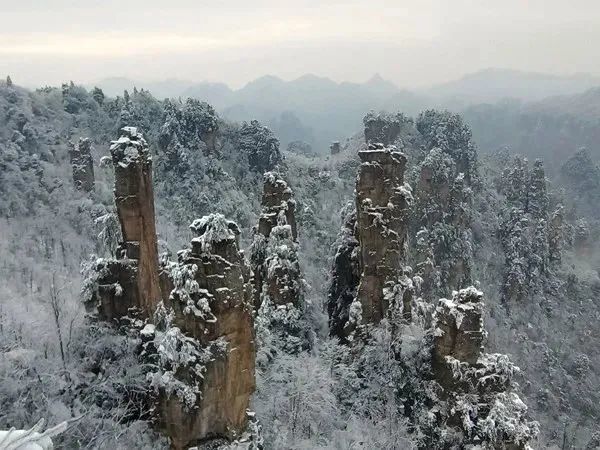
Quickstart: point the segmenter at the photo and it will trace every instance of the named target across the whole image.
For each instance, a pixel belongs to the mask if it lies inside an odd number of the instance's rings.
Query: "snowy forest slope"
[[[166,443],[147,426],[148,408],[142,397],[143,373],[127,355],[136,342],[103,326],[88,327],[79,298],[88,261],[110,254],[119,235],[111,219],[113,174],[100,163],[123,125],[141,128],[156,159],[154,169],[159,250],[167,255],[181,249],[191,238],[189,223],[206,214],[219,212],[241,225],[243,248],[249,248],[252,228],[259,214],[263,172],[276,168],[295,191],[301,262],[308,285],[309,321],[317,340],[316,352],[282,357],[259,377],[255,408],[261,413],[265,437],[273,448],[345,448],[361,436],[383,448],[407,448],[411,439],[401,416],[386,409],[386,398],[372,401],[371,391],[386,383],[373,374],[363,405],[348,413],[347,405],[359,382],[335,356],[344,349],[327,336],[325,305],[335,244],[342,220],[339,213],[353,198],[359,151],[365,145],[362,131],[342,143],[340,153],[326,156],[279,150],[279,141],[272,131],[255,121],[238,124],[221,119],[210,105],[197,101],[158,101],[145,89],[109,99],[99,88],[90,91],[73,84],[30,91],[2,82],[0,88],[0,323],[0,429],[12,426],[27,428],[43,416],[52,424],[84,413],[84,417],[58,441],[67,448],[166,448]],[[547,180],[542,166],[501,150],[479,160],[479,181],[473,191],[469,211],[474,277],[488,300],[486,319],[491,350],[510,354],[523,371],[520,381],[524,399],[541,427],[539,447],[592,448],[598,445],[600,346],[595,329],[600,316],[598,262],[598,210],[591,203],[600,196],[600,173],[588,151],[580,152],[556,166]],[[456,117],[441,113],[427,113],[414,120],[401,115],[373,114],[371,119],[399,129],[387,138],[409,157],[409,183],[417,184],[417,167],[441,163],[424,158],[435,140],[427,130],[452,123]],[[69,149],[81,137],[91,138],[95,172],[95,190],[86,194],[73,185]],[[561,149],[596,143],[597,127],[592,123],[589,128],[573,127],[563,138]],[[550,249],[538,242],[552,242],[552,223],[560,215],[561,223],[559,258],[552,260]],[[496,116],[472,108],[464,117],[482,127]],[[501,137],[484,137],[488,149],[496,140],[503,148],[510,133],[500,130]],[[526,141],[538,146],[541,138],[557,143],[540,129]],[[398,432],[392,436],[382,428],[393,425]],[[291,402],[300,391],[304,402]]]

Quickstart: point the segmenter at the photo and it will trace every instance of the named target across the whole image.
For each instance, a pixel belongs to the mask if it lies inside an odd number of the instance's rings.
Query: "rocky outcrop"
[[[393,114],[369,112],[363,119],[365,141],[367,144],[378,143],[385,145],[392,145],[400,135],[403,128],[410,120],[400,113]]]
[[[384,317],[389,305],[384,290],[395,285],[404,265],[406,248],[408,211],[412,198],[410,189],[404,185],[404,174],[407,158],[393,148],[371,145],[368,150],[358,152],[362,163],[360,167],[356,187],[356,229],[359,248],[359,264],[361,272],[357,295],[362,307],[362,317],[364,322],[377,323]]]
[[[380,144],[371,144],[368,149],[359,152],[361,163],[356,184],[356,209],[348,214],[338,238],[338,249],[334,260],[333,280],[329,290],[328,305],[330,333],[345,340],[354,327],[362,323],[377,323],[386,317],[391,304],[397,303],[404,317],[409,317],[411,304],[409,298],[412,284],[404,272],[409,211],[412,200],[410,187],[404,184],[406,157],[394,147],[385,147]]]
[[[179,262],[169,267],[172,290],[165,304],[167,310],[173,310],[167,327],[158,325],[154,342],[158,350],[161,372],[154,374],[153,381],[159,392],[158,408],[159,414],[159,425],[171,439],[173,448],[184,449],[210,439],[223,438],[230,440],[240,436],[247,426],[246,410],[255,387],[254,369],[255,365],[255,348],[251,298],[250,271],[239,248],[237,225],[217,213],[195,221],[190,227],[196,235],[192,240],[190,249],[179,252]],[[191,357],[182,361],[181,354],[186,350]],[[176,341],[175,348],[169,347],[167,343]]]
[[[158,260],[157,239],[155,223],[154,198],[152,180],[152,159],[146,141],[136,128],[130,127],[124,127],[120,138],[112,143],[110,148],[115,172],[115,203],[123,238],[119,256],[126,260],[137,259],[137,272],[136,281],[138,292],[137,303],[140,309],[147,315],[152,314],[161,298],[160,286],[158,276]]]
[[[261,203],[263,210],[260,216],[259,221],[258,232],[268,239],[272,229],[276,226],[281,224],[285,219],[285,224],[289,225],[291,229],[293,239],[297,241],[297,229],[295,217],[295,202],[293,198],[293,192],[284,180],[277,174],[273,172],[267,172],[264,176],[263,194]]]
[[[212,449],[241,437],[248,427],[247,409],[255,386],[255,345],[252,300],[251,272],[239,247],[239,227],[219,214],[213,214],[194,221],[190,227],[195,234],[190,248],[178,252],[178,262],[158,261],[152,182],[152,162],[146,142],[135,128],[125,127],[119,140],[112,143],[111,151],[115,174],[115,202],[123,238],[115,259],[98,259],[94,268],[92,303],[100,319],[112,321],[118,319],[139,318],[144,320],[122,320],[121,325],[128,325],[130,332],[139,331],[142,343],[140,357],[148,371],[147,377],[156,395],[154,412],[157,426],[171,439],[171,447],[178,450],[200,445]],[[277,234],[278,224],[270,234]]]
[[[448,386],[447,377],[451,369],[448,363],[449,359],[456,360],[470,365],[476,364],[483,351],[483,344],[486,334],[483,329],[483,294],[472,287],[462,290],[455,294],[451,300],[445,299],[440,300],[434,315],[434,324],[435,330],[433,348],[433,363],[435,376],[443,385]]]
[[[157,305],[162,297],[159,280],[157,241],[155,225],[154,199],[152,183],[152,161],[146,141],[136,128],[128,127],[122,129],[121,137],[110,146],[115,175],[115,186],[114,191],[116,208],[121,228],[123,241],[117,250],[116,260],[100,260],[96,267],[98,288],[93,303],[102,319],[109,320],[120,318],[135,310],[145,317],[152,317]]]
[[[454,293],[451,299],[440,299],[434,312],[431,330],[430,364],[425,360],[419,360],[430,344],[423,342],[423,347],[414,354],[406,353],[404,358],[416,358],[420,361],[413,378],[408,377],[403,389],[407,394],[408,416],[415,429],[420,429],[424,437],[419,443],[419,448],[462,448],[477,445],[483,448],[512,449],[525,449],[538,432],[538,424],[528,420],[527,408],[514,391],[515,384],[513,378],[519,372],[506,355],[485,353],[483,344],[487,335],[483,327],[483,294],[472,286]]]
[[[347,326],[350,316],[350,308],[357,294],[357,289],[360,281],[359,244],[356,235],[356,212],[353,208],[342,218],[343,224],[336,243],[337,251],[333,261],[332,280],[328,294],[328,313],[330,334],[343,339],[347,337],[349,330]]]
[[[264,187],[262,201],[263,210],[259,218],[252,246],[251,263],[253,272],[254,296],[255,309],[259,309],[265,296],[269,298],[271,303],[275,305],[285,305],[290,303],[298,307],[301,302],[302,294],[302,278],[297,256],[297,232],[295,216],[295,204],[292,191],[287,184],[277,173],[267,172],[264,177]]]
[[[87,192],[93,191],[95,181],[93,159],[91,153],[92,144],[90,138],[80,138],[77,144],[70,143],[70,148],[69,153],[72,170],[72,176],[75,188]]]

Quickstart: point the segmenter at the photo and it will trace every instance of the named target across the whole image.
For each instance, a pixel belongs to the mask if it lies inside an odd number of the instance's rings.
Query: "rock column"
[[[146,141],[135,127],[127,127],[122,129],[121,137],[111,145],[111,152],[115,173],[115,186],[114,191],[116,208],[121,228],[123,239],[117,250],[116,259],[100,261],[96,269],[98,273],[98,297],[95,302],[100,317],[106,320],[111,320],[131,314],[135,310],[146,318],[151,318],[162,296],[160,288],[152,177],[152,161]]]
[[[169,395],[169,383],[161,386],[159,399],[160,425],[171,438],[173,447],[177,449],[185,449],[213,438],[223,438],[229,440],[240,436],[247,426],[247,410],[255,385],[255,348],[251,298],[250,271],[238,246],[239,229],[235,223],[227,220],[220,214],[213,214],[194,221],[191,228],[197,236],[193,239],[191,249],[179,252],[179,263],[173,266],[171,273],[173,288],[166,304],[172,308],[174,313],[170,329],[179,330],[202,357],[194,359],[194,364],[183,365],[172,374],[175,379],[198,392],[192,402],[183,395]]]
[[[405,259],[408,212],[412,197],[410,191],[404,184],[404,174],[407,158],[393,147],[384,148],[380,145],[371,145],[368,150],[358,152],[362,162],[356,185],[356,229],[359,246],[359,261],[361,273],[357,296],[361,304],[363,323],[378,323],[385,315],[389,306],[387,296],[383,294],[385,288],[393,288],[402,272]]]
[[[274,305],[285,305],[291,303],[297,307],[301,301],[301,273],[297,257],[297,232],[295,216],[295,204],[292,191],[284,180],[278,175],[272,172],[267,172],[264,178],[264,188],[262,200],[263,211],[260,216],[252,247],[251,261],[254,278],[254,304],[256,309],[260,309],[262,298],[266,293]]]

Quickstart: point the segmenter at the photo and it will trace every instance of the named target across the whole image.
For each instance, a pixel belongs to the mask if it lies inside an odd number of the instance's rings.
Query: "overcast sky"
[[[110,76],[124,76],[145,81],[172,78],[197,81],[223,81],[236,88],[259,76],[270,74],[290,79],[309,72],[341,81],[363,81],[377,73],[403,87],[417,87],[450,80],[483,68],[496,67],[561,74],[580,72],[600,74],[600,0],[226,0],[0,0],[0,74],[9,72],[16,83],[27,85],[56,84],[66,80],[88,83]]]

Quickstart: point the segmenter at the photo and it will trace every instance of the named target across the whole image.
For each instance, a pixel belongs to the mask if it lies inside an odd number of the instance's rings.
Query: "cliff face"
[[[145,141],[135,128],[124,128],[122,136],[112,144],[111,150],[115,171],[115,202],[123,237],[115,259],[98,260],[96,264],[96,290],[92,299],[101,319],[111,321],[140,312],[146,323],[141,333],[143,348],[141,356],[151,369],[147,376],[156,393],[156,417],[158,426],[171,440],[172,449],[186,449],[196,444],[217,440],[229,441],[240,436],[247,428],[247,410],[255,385],[255,350],[250,277],[250,271],[239,248],[237,225],[220,215],[209,215],[195,221],[190,227],[196,235],[189,249],[179,251],[177,263],[166,262],[159,268],[155,225],[152,182],[152,161]]]
[[[356,230],[356,212],[352,209],[343,218],[343,224],[337,240],[337,249],[333,264],[332,277],[332,282],[329,288],[328,299],[328,310],[330,334],[343,339],[347,336],[347,325],[350,315],[350,308],[356,296],[361,274],[359,264],[359,245]]]
[[[483,351],[483,342],[486,336],[483,326],[482,316],[483,310],[482,293],[471,288],[459,291],[451,300],[445,299],[440,300],[434,315],[434,325],[436,329],[433,347],[433,361],[435,376],[443,384],[447,384],[445,378],[447,376],[446,369],[450,370],[448,366],[448,358],[452,358],[461,362],[472,365],[476,364]]]
[[[89,192],[93,190],[95,181],[94,172],[93,159],[91,153],[92,144],[90,139],[86,138],[80,138],[77,144],[72,144],[71,142],[69,153],[72,170],[72,175],[74,184],[77,189]]]
[[[440,299],[433,315],[433,344],[431,348],[431,371],[434,383],[438,390],[434,397],[438,410],[444,412],[437,415],[438,421],[458,433],[453,439],[460,439],[461,444],[484,443],[492,448],[515,449],[528,448],[526,444],[538,434],[538,424],[528,420],[526,407],[515,392],[513,378],[520,370],[514,366],[506,355],[484,353],[484,344],[487,334],[483,327],[483,294],[474,288],[470,287],[454,293],[452,299]],[[413,420],[421,421],[418,411]]]
[[[155,226],[154,199],[152,183],[152,162],[147,143],[135,127],[127,127],[122,129],[121,137],[111,145],[111,152],[115,173],[115,203],[123,237],[123,241],[118,248],[115,260],[101,261],[96,269],[99,274],[97,304],[99,316],[104,319],[111,320],[128,314],[133,307],[145,317],[152,317],[158,303],[162,297],[159,280],[157,241]]]
[[[259,309],[266,295],[273,305],[285,305],[290,303],[296,306],[300,306],[302,294],[302,279],[297,257],[297,232],[295,216],[295,202],[293,198],[293,193],[285,181],[273,172],[267,172],[264,178],[264,188],[262,200],[263,211],[260,216],[252,247],[251,262],[254,276],[253,280],[254,288],[254,308]]]
[[[403,183],[407,158],[393,147],[386,148],[381,144],[371,144],[368,149],[358,152],[362,161],[356,183],[356,209],[347,218],[338,239],[338,250],[334,261],[333,280],[329,293],[328,304],[330,332],[344,340],[357,322],[368,323],[377,323],[385,317],[392,302],[400,301],[406,315],[410,315],[410,301],[405,296],[406,292],[398,286],[403,283],[409,211],[412,200],[410,188]]]
[[[175,329],[188,339],[187,343],[195,348],[197,353],[205,357],[193,359],[194,364],[183,364],[171,374],[178,381],[187,385],[197,393],[192,401],[184,395],[172,394],[171,389],[177,382],[161,384],[165,373],[169,373],[169,363],[164,366],[165,371],[158,380],[159,394],[160,427],[171,437],[174,448],[187,448],[211,438],[222,438],[231,439],[238,436],[245,430],[247,423],[246,411],[255,386],[255,351],[249,270],[238,247],[239,230],[236,224],[219,215],[210,215],[194,221],[191,228],[197,236],[192,240],[191,249],[180,251],[178,263],[173,265],[170,270],[173,288],[165,305],[173,311],[172,320],[166,334]],[[202,371],[198,372],[197,363],[202,364]]]
[[[284,180],[277,174],[273,172],[267,172],[264,177],[264,181],[263,194],[261,203],[263,210],[260,216],[258,230],[262,235],[268,238],[272,229],[276,226],[281,224],[283,218],[285,218],[285,224],[290,225],[293,240],[297,241],[297,229],[295,217],[295,202],[293,199],[293,192]]]
[[[360,167],[356,187],[357,230],[359,247],[359,261],[361,273],[357,296],[362,306],[362,315],[364,322],[377,323],[383,318],[389,305],[384,292],[384,287],[392,287],[397,280],[405,259],[408,211],[412,198],[410,190],[403,186],[406,157],[395,149],[371,145],[368,150],[358,152],[362,163]]]

